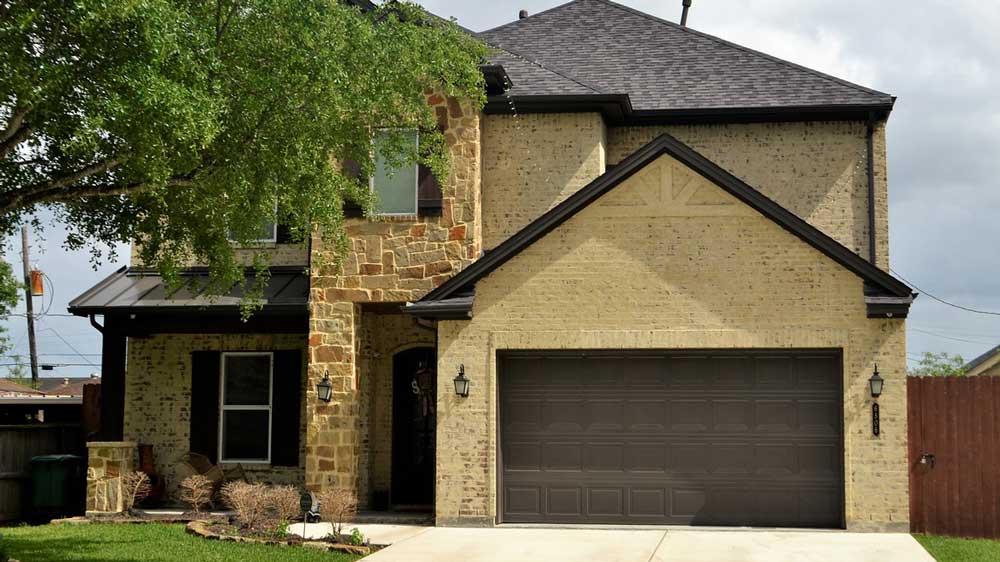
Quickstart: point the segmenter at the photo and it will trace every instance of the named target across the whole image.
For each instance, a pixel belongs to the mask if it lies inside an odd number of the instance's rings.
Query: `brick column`
[[[306,464],[305,485],[309,490],[318,491],[338,487],[344,487],[356,490],[358,485],[359,419],[358,393],[356,389],[356,342],[361,313],[359,305],[349,302],[326,302],[321,297],[313,299],[310,324],[309,357],[307,392]],[[333,387],[332,398],[329,403],[319,400],[315,387],[328,371]],[[323,289],[313,289],[322,293]]]
[[[122,480],[121,476],[134,470],[136,442],[91,442],[87,444],[88,452],[87,486],[86,515],[123,513],[124,509]]]

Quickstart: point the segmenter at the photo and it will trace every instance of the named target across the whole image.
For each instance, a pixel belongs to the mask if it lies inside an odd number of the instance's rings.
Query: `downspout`
[[[867,192],[868,214],[868,234],[869,260],[874,266],[876,262],[875,208],[874,147],[875,113],[870,111],[866,125],[867,161]]]

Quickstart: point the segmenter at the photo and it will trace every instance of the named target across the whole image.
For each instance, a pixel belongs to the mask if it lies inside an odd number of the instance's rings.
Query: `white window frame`
[[[278,204],[275,200],[274,210],[271,233],[271,238],[266,238],[254,239],[247,241],[251,244],[277,244],[278,216]],[[231,232],[227,232],[227,237],[232,244],[240,244],[231,237]]]
[[[218,456],[220,463],[263,464],[270,464],[272,455],[273,396],[274,358],[274,352],[251,351],[247,352],[225,352],[221,353],[220,370],[219,415],[218,442]],[[234,356],[267,356],[269,360],[268,404],[264,406],[258,405],[225,405],[225,396],[226,358]],[[232,459],[224,458],[224,416],[226,411],[268,411],[268,422],[267,437],[268,443],[266,460],[258,459]]]
[[[419,184],[420,180],[419,167],[419,162],[414,162],[413,164],[415,171],[415,180],[413,192],[414,200],[414,211],[411,213],[384,213],[380,212],[376,213],[377,216],[390,217],[415,217],[419,215]],[[420,139],[420,133],[419,129],[403,129],[406,131],[413,131],[416,135],[416,149],[419,153]],[[375,193],[374,172],[369,179],[369,187],[372,193]],[[378,158],[377,149],[373,138],[372,144],[375,157]]]

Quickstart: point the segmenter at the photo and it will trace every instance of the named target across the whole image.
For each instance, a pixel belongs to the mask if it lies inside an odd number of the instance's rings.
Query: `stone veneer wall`
[[[838,348],[843,350],[846,521],[849,529],[908,529],[905,321],[866,318],[862,280],[784,229],[755,212],[665,155],[478,282],[472,320],[439,322],[438,377],[437,524],[442,525],[491,525],[496,515],[497,349],[781,348]],[[882,434],[871,436],[867,380],[876,361],[887,384],[881,398]],[[451,388],[448,367],[463,362],[473,388],[468,398],[457,398]],[[677,180],[692,190],[674,189]]]
[[[146,338],[128,338],[127,354],[124,435],[128,439],[153,445],[157,472],[166,477],[168,494],[175,494],[179,483],[176,468],[176,460],[190,449],[191,355],[193,351],[262,351],[302,349],[304,363],[307,344],[305,335],[283,334],[159,334]],[[302,486],[303,482],[305,417],[303,412],[299,467],[275,467],[256,465],[242,465],[251,480]],[[300,384],[304,383],[304,367],[300,377]]]
[[[330,265],[332,258],[317,235],[313,237],[311,263],[309,362],[306,406],[307,424],[306,486],[315,491],[337,486],[361,491],[362,451],[361,414],[362,408],[357,377],[361,368],[358,361],[361,343],[362,317],[361,304],[385,302],[402,303],[418,299],[478,257],[482,246],[480,185],[481,181],[480,156],[481,116],[469,103],[428,91],[426,97],[444,131],[451,158],[451,174],[442,184],[442,212],[440,216],[349,220],[345,228],[352,243],[340,269]],[[318,401],[314,387],[328,370],[334,385],[334,398],[329,404]]]
[[[136,442],[98,442],[88,442],[86,505],[85,509],[87,514],[120,513],[124,512],[124,491],[122,475],[135,471]]]
[[[867,151],[865,122],[808,122],[804,123],[787,123],[613,127],[608,129],[608,163],[617,163],[663,132],[672,135],[865,258],[869,257],[868,240]],[[885,126],[884,121],[876,127],[874,138],[875,204],[877,265],[886,271],[889,265],[887,180]]]
[[[560,114],[488,115],[484,120],[483,131],[483,244],[486,249],[492,248],[605,172],[606,129],[599,113],[564,113]]]

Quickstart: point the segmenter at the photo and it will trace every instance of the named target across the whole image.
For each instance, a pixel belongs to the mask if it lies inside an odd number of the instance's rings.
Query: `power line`
[[[1000,312],[975,309],[956,304],[943,299],[919,287],[905,278],[896,271],[890,268],[890,272],[894,274],[906,283],[916,289],[921,293],[926,295],[931,298],[946,305],[965,311],[980,314],[996,316],[1000,316]]]
[[[924,330],[921,330],[917,328],[910,328],[911,330],[928,335],[945,339],[961,342],[979,344],[986,345],[990,345],[995,342],[989,341],[976,341],[972,340],[953,337],[935,333]]]
[[[93,366],[93,363],[77,349],[58,333],[55,329],[50,327],[47,327],[40,331],[48,331],[54,334],[76,354],[86,361]]]

